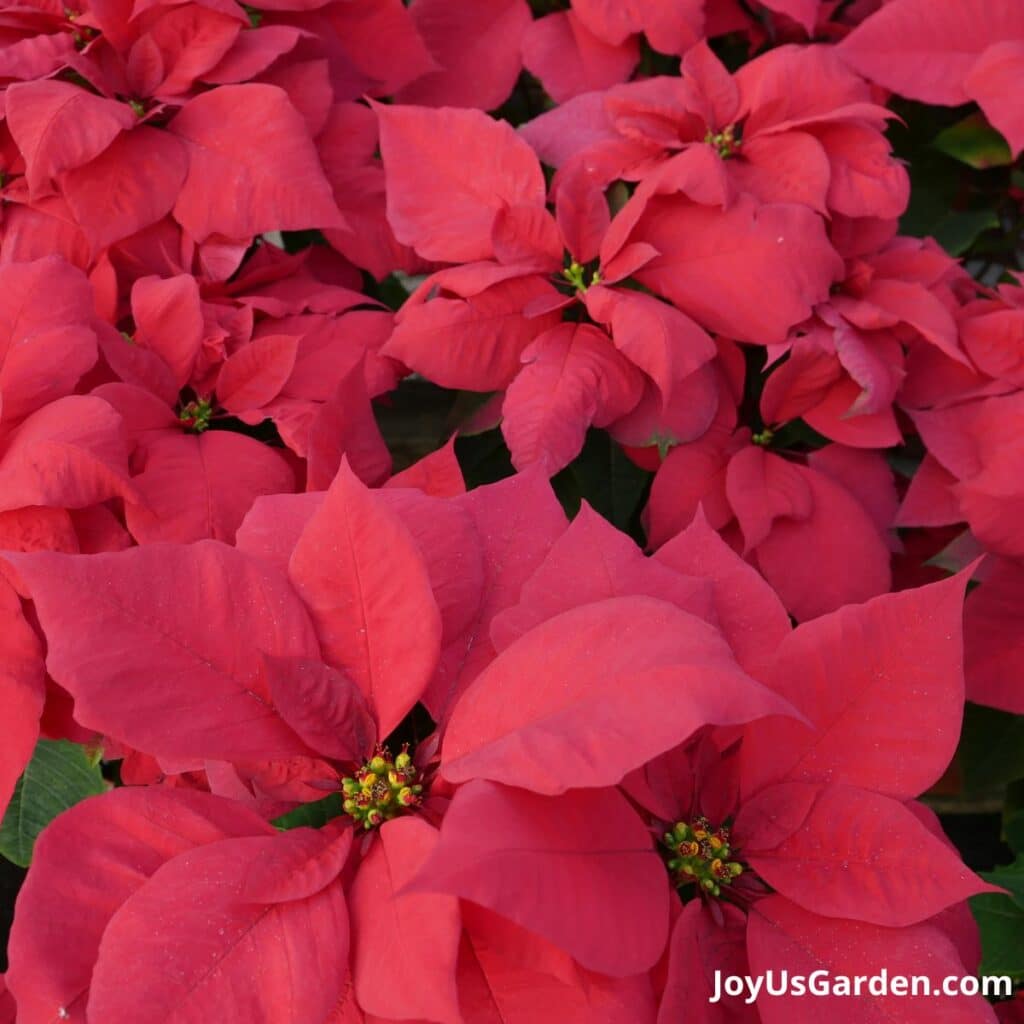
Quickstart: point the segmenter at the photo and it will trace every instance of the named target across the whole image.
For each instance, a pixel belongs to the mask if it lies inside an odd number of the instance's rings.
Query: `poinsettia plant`
[[[694,979],[679,962],[702,928],[730,943],[749,914],[751,961],[813,929],[826,950],[873,925],[889,928],[893,944],[927,941],[945,970],[972,944],[963,899],[990,888],[969,873],[910,799],[940,775],[954,748],[962,704],[960,619],[964,578],[827,616],[794,631],[772,590],[701,521],[651,558],[585,507],[568,528],[541,478],[521,477],[514,496],[531,508],[517,535],[490,542],[475,580],[453,554],[452,536],[478,529],[510,498],[505,484],[462,495],[433,495],[411,486],[370,491],[344,466],[326,493],[275,499],[273,535],[257,507],[233,549],[215,540],[89,556],[39,553],[8,556],[12,577],[38,616],[53,680],[72,694],[81,723],[195,777],[185,791],[156,788],[112,793],[76,807],[41,838],[13,931],[8,982],[25,1018],[43,1019],[58,1006],[74,1019],[130,1020],[152,1003],[244,1021],[265,1006],[290,1005],[319,1020],[336,1005],[391,1019],[472,1019],[475,995],[461,947],[537,944],[538,956],[577,964],[601,994],[564,993],[563,1020],[616,999],[632,1019],[673,1018]],[[96,851],[122,879],[100,907],[81,892],[96,863],[62,870],[68,845],[107,814],[125,818],[131,850]],[[291,808],[317,789],[337,796],[325,826],[291,828]],[[298,943],[299,967],[264,972],[239,1002],[235,988],[281,942]],[[229,616],[197,615],[190,595],[234,595]],[[515,554],[519,587],[488,588],[494,561]],[[151,866],[126,885],[119,859],[144,853]],[[907,685],[901,720],[885,712],[895,676]],[[406,721],[422,699],[436,727],[423,736]],[[154,847],[154,815],[185,843]],[[502,967],[476,964],[502,1003]],[[100,657],[82,654],[97,631],[111,638]],[[930,716],[926,747],[910,748],[922,715]],[[59,954],[71,927],[79,937],[74,962]],[[864,662],[852,661],[843,641],[861,635]],[[288,781],[266,785],[281,760],[289,763]],[[64,906],[59,931],[47,906]],[[206,942],[190,941],[205,920]],[[899,641],[872,645],[874,632]]]
[[[0,864],[0,1024],[420,1024],[779,1024],[817,1020],[988,1023],[1017,1020],[1024,974],[1024,689],[1024,451],[1018,426],[1024,412],[1024,119],[1024,10],[1012,0],[137,0],[0,3]],[[877,984],[890,976],[926,982],[909,996]]]

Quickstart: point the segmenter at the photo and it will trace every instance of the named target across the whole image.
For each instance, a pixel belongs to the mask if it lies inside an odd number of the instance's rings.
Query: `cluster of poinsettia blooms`
[[[40,837],[18,905],[0,997],[0,1021],[525,1024],[806,1021],[824,1008],[814,999],[710,1000],[714,973],[972,975],[981,953],[966,898],[992,888],[968,871],[919,797],[943,775],[956,749],[965,698],[1023,713],[1024,286],[982,287],[934,242],[898,234],[910,186],[885,137],[890,92],[937,105],[976,101],[1016,152],[1023,147],[1024,6],[998,0],[579,0],[530,6],[523,0],[81,0],[15,0],[0,9],[0,705],[0,811],[41,736],[79,741],[120,762],[120,787],[67,810]],[[373,410],[411,372],[443,387],[485,394],[469,428],[501,430],[517,474],[467,492],[452,443],[395,474]],[[588,429],[603,429],[654,477],[644,515],[647,553],[585,505],[570,523],[548,481],[579,455]],[[832,1020],[995,1021],[982,998],[864,999],[827,1000]],[[518,129],[494,115],[526,69],[551,101]],[[397,313],[364,293],[363,282],[397,273],[414,284]],[[742,36],[754,55],[733,74],[714,52],[722,35]],[[910,481],[895,475],[886,452],[910,443],[924,454]],[[823,439],[813,450],[787,439],[798,420]],[[288,233],[316,230],[322,243],[286,252]],[[890,57],[907,33],[922,38],[911,60]],[[293,816],[309,805],[331,808],[317,828]],[[956,575],[920,564],[941,549]]]

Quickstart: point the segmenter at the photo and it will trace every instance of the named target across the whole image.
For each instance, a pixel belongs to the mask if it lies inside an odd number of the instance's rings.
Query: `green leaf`
[[[951,256],[959,256],[967,251],[984,231],[999,227],[1000,223],[996,212],[991,209],[952,211],[946,214],[933,225],[932,232],[936,239]]]
[[[907,452],[903,449],[896,449],[884,453],[890,468],[897,474],[909,481],[919,469],[921,462],[920,458]]]
[[[96,757],[90,755],[83,746],[66,741],[40,740],[27,767],[17,785],[0,827],[0,854],[19,866],[28,866],[36,838],[51,821],[64,811],[90,796],[104,792],[107,788]]]
[[[1005,821],[1004,832],[1007,843],[1014,852],[1024,858],[1024,812],[1016,812]]]
[[[1024,978],[1024,909],[1008,896],[997,894],[982,894],[971,898],[970,905],[981,934],[983,956],[980,971],[982,975],[1011,976],[1017,983]]]
[[[323,799],[304,804],[294,810],[272,820],[271,824],[283,831],[301,827],[321,828],[329,821],[339,817],[343,814],[343,799],[341,793],[333,793]]]
[[[459,434],[456,439],[455,450],[468,489],[496,482],[513,475],[515,471],[510,459],[510,455],[499,430],[494,429],[469,435]]]
[[[943,130],[934,139],[932,145],[938,150],[975,169],[1006,166],[1013,162],[1012,154],[1005,140],[985,119],[980,112],[971,115]]]
[[[963,766],[966,790],[972,794],[981,794],[1001,789],[1008,783],[1024,777],[1024,716],[1017,716],[989,708],[968,704],[965,710],[964,722],[960,745],[961,762]]]
[[[814,430],[811,426],[801,419],[796,419],[788,422],[773,432],[770,447],[777,450],[782,450],[798,448],[817,450],[831,443],[828,438]]]
[[[405,303],[422,279],[410,277],[401,272],[395,272],[376,284],[376,295],[390,308],[397,311]]]
[[[985,880],[1007,890],[1011,899],[1024,911],[1024,858],[1019,857],[1014,863],[997,868],[992,871],[979,873]]]
[[[959,168],[950,158],[934,150],[927,149],[914,152],[910,170],[912,183],[910,199],[906,210],[900,220],[900,233],[921,237],[932,235],[936,226],[948,215],[957,197],[957,180]]]
[[[949,573],[954,574],[962,570],[974,556],[974,547],[970,546],[966,531],[956,537],[940,551],[925,561],[924,565],[943,569]],[[965,543],[969,552],[969,556],[965,554]]]
[[[574,515],[582,500],[586,500],[597,512],[622,531],[635,534],[639,510],[652,476],[629,459],[618,444],[602,431],[590,430],[581,454],[554,479],[553,485],[568,514]]]

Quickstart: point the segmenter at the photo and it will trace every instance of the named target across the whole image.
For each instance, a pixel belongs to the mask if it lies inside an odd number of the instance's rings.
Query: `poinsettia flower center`
[[[601,279],[600,272],[596,268],[588,271],[588,267],[574,260],[562,270],[562,275],[574,289],[578,293],[583,294],[591,287],[600,283]]]
[[[394,759],[387,747],[378,747],[373,756],[361,766],[355,775],[341,780],[344,797],[343,810],[367,829],[375,828],[384,822],[407,812],[421,803],[422,786],[419,781],[419,774],[405,745]]]
[[[96,30],[88,26],[78,24],[81,13],[65,7],[64,15],[72,31],[72,40],[76,49],[81,51],[99,34]]]
[[[738,126],[734,125],[729,125],[720,132],[708,131],[703,141],[712,146],[722,159],[727,159],[736,154],[742,143]]]
[[[664,833],[663,842],[672,855],[667,862],[678,887],[694,884],[702,892],[711,896],[720,896],[722,886],[729,886],[745,870],[739,862],[731,859],[732,853],[729,828],[725,826],[713,828],[706,817],[699,816],[691,822],[680,822],[675,824],[670,832]]]
[[[187,430],[196,433],[201,433],[209,427],[212,411],[212,405],[208,400],[200,398],[183,405],[178,417]]]

